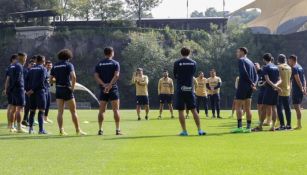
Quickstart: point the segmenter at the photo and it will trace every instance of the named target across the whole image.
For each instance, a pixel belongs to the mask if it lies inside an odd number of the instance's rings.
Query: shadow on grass
[[[0,137],[0,141],[5,140],[39,140],[56,139],[66,139],[77,138],[75,139],[91,137],[92,137],[96,135],[79,136],[72,136],[74,135],[68,136],[51,135],[44,135],[40,136],[36,135],[21,135],[5,134],[1,134]]]

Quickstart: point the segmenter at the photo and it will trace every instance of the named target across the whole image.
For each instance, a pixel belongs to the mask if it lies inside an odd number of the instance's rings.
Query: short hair
[[[282,54],[281,53],[278,57],[278,63],[286,63],[286,55]]]
[[[267,53],[263,55],[263,59],[268,62],[271,62],[272,60],[272,54],[271,53]]]
[[[13,54],[10,58],[10,61],[11,63],[18,58],[18,55],[17,54]]]
[[[73,54],[72,54],[71,50],[67,49],[64,49],[60,51],[57,55],[59,60],[68,60],[73,58]]]
[[[36,58],[36,62],[38,63],[42,62],[45,58],[44,56],[40,55],[39,54]]]
[[[143,68],[137,68],[137,71],[143,71]]]
[[[27,56],[27,54],[23,52],[19,52],[18,55],[18,56],[25,57]]]
[[[189,48],[185,47],[184,46],[181,50],[181,55],[184,56],[189,56],[191,52],[191,50]]]
[[[168,70],[164,70],[163,73],[168,73]]]
[[[289,58],[289,59],[294,61],[297,62],[298,58],[296,55],[291,55]]]
[[[35,60],[31,59],[30,59],[28,63],[31,64],[31,63],[35,63]]]
[[[198,74],[204,74],[204,72],[203,71],[199,71]]]
[[[216,74],[216,69],[211,69],[210,73],[211,72],[215,72]]]
[[[107,47],[104,49],[104,53],[106,57],[107,56],[111,55],[114,51],[115,50],[111,47]]]
[[[52,64],[52,61],[50,60],[46,60],[46,63],[44,64]]]
[[[248,54],[248,49],[246,47],[242,47],[238,49],[241,51],[246,55]]]

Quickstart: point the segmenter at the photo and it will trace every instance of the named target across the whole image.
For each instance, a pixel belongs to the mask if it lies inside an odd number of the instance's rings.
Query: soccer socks
[[[32,128],[33,128],[34,120],[35,115],[35,111],[30,111],[29,120],[29,127]]]
[[[251,120],[247,120],[247,129],[250,129],[251,127],[252,120],[251,122]]]
[[[238,125],[237,123],[238,128],[242,128],[242,119],[238,119],[237,122],[238,120]]]
[[[43,111],[39,111],[38,114],[38,118],[39,128],[39,132],[42,132],[43,131],[43,127],[44,119],[43,120],[44,116],[44,112]]]

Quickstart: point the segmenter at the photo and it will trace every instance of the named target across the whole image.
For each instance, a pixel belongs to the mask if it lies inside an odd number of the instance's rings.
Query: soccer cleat
[[[275,127],[271,127],[269,130],[269,131],[274,132],[275,132]]]
[[[286,126],[286,130],[292,130],[292,127],[290,126]]]
[[[62,131],[61,129],[59,135],[62,136],[67,136],[69,134],[67,133],[62,129]]]
[[[187,131],[183,131],[178,135],[181,136],[188,136],[188,132]]]
[[[220,119],[224,119],[222,117],[219,116],[216,118]]]
[[[120,130],[116,130],[116,135],[123,135],[123,134]]]
[[[29,132],[28,132],[31,136],[31,134],[35,134],[35,132],[33,128],[29,128]]]
[[[50,124],[53,124],[53,121],[48,118],[47,118],[43,121]]]
[[[28,132],[24,129],[22,128],[18,128],[20,129],[17,129],[17,133],[26,133]]]
[[[294,130],[301,130],[303,128],[300,126],[296,126],[298,127],[294,128]]]
[[[252,129],[250,128],[244,128],[243,131],[243,133],[251,133],[252,131]]]
[[[162,118],[162,116],[158,116],[158,120],[161,120]]]
[[[172,116],[171,115],[171,119],[174,119],[176,117]]]
[[[206,118],[209,118],[209,116],[210,115],[206,114]]]
[[[43,135],[47,135],[49,133],[44,130],[41,131],[40,130],[38,134]]]
[[[276,128],[276,131],[282,131],[286,130],[286,127],[285,126],[281,126],[278,128]]]
[[[10,128],[9,132],[12,133],[14,133],[18,131],[14,128]]]
[[[38,121],[34,121],[34,126],[39,125]]]
[[[198,133],[199,136],[203,136],[206,135],[206,132],[202,130],[199,130]]]
[[[138,121],[141,121],[141,119],[142,118],[138,117]]]
[[[252,129],[252,132],[259,132],[263,131],[263,128],[259,126],[257,126],[257,127]]]
[[[102,136],[103,134],[103,130],[99,130],[98,133],[98,135]]]
[[[80,130],[76,132],[76,135],[79,136],[84,136],[88,134]]]
[[[185,118],[188,119],[189,119],[189,116],[187,114]]]
[[[149,117],[147,116],[145,116],[145,120],[149,120]]]
[[[244,132],[243,128],[236,128],[232,130],[231,129],[231,133],[243,133]]]
[[[29,126],[29,125],[27,121],[22,121],[22,123],[21,124],[25,126]]]

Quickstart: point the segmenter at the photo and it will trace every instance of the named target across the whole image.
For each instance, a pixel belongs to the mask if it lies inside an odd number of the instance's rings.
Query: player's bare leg
[[[99,128],[98,135],[103,135],[103,128],[102,128],[103,126],[104,116],[107,106],[107,102],[103,101],[101,101],[100,104],[98,116],[98,124]]]
[[[159,110],[159,114],[158,119],[162,119],[162,114],[164,106],[164,104],[162,103],[160,103]]]
[[[122,135],[120,127],[120,115],[119,110],[120,104],[120,100],[115,100],[111,102],[113,112],[114,116],[115,123],[116,127],[116,135]]]
[[[76,108],[76,103],[74,98],[66,102],[69,108],[71,114],[72,120],[75,126],[77,136],[78,135],[85,135],[87,134],[80,129],[80,125],[78,116]]]
[[[149,109],[149,105],[146,105],[144,106],[146,115],[145,114],[145,119],[148,120],[150,118],[148,116],[150,108]]]
[[[173,106],[171,103],[169,104],[168,105],[171,115],[171,118],[174,118],[173,111]]]
[[[57,104],[58,110],[57,120],[60,133],[60,135],[67,135],[67,133],[65,133],[63,126],[63,117],[64,109],[65,101],[60,99],[58,99],[56,100]]]
[[[184,110],[179,110],[178,112],[179,116],[179,120],[181,125],[182,131],[183,132],[187,133],[186,125],[184,113]]]
[[[295,103],[294,108],[296,112],[297,118],[297,127],[295,129],[297,130],[302,129],[301,119],[302,117],[301,109],[301,105],[297,104],[296,105]]]
[[[141,113],[141,106],[139,105],[137,105],[136,108],[138,119],[139,120],[141,120],[141,115],[140,117]]]

